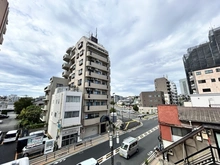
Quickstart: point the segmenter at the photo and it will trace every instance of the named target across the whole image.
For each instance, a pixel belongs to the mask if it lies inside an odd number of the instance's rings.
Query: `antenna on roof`
[[[97,38],[97,27],[96,29],[96,33],[95,37]]]

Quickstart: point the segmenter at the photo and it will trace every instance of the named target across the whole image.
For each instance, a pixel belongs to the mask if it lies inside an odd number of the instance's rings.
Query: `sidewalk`
[[[100,135],[97,136],[90,139],[91,138],[89,138],[82,142],[82,144],[78,146],[72,145],[70,145],[66,147],[64,147],[59,150],[52,153],[46,154],[47,155],[42,155],[32,159],[30,159],[30,164],[33,165],[37,165],[52,164],[56,164],[59,162],[63,161],[68,157],[75,154],[83,152],[85,150],[102,143],[109,140],[109,137],[107,132],[106,134]],[[121,135],[125,133],[138,128],[142,126],[142,123],[136,127],[133,128],[126,131],[118,130],[116,131],[119,131],[119,135]],[[121,124],[121,121],[119,120],[114,124],[119,125]]]

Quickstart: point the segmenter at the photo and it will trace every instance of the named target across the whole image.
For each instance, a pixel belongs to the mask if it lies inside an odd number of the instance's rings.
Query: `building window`
[[[207,88],[203,89],[203,92],[211,92],[211,89],[210,88]]]
[[[175,127],[171,127],[172,135],[181,136],[181,137],[186,135],[191,132],[191,129],[179,128]]]
[[[220,78],[218,78],[218,81],[220,81]]]
[[[220,72],[220,68],[216,68],[216,72]]]
[[[80,102],[80,96],[66,96],[66,102]]]
[[[85,117],[83,118],[88,119],[98,118],[99,117],[99,113],[92,113],[90,114],[85,114]]]
[[[199,72],[196,72],[196,75],[201,75],[201,74],[200,70]]]
[[[55,117],[56,117],[57,113],[55,111],[54,116]]]
[[[67,135],[62,137],[62,147],[68,145],[72,144],[77,143],[77,138],[78,136],[76,132],[75,134]]]
[[[57,87],[63,87],[63,84],[61,84],[57,83],[56,86]]]
[[[81,75],[82,73],[82,69],[78,70],[78,75]]]
[[[79,111],[67,111],[69,112],[65,112],[64,117],[64,118],[68,118],[79,117]]]
[[[150,97],[152,97],[152,95],[147,96]]]
[[[79,62],[79,66],[81,66],[83,64],[83,60],[82,58]]]
[[[216,82],[216,80],[215,79],[211,79],[211,82]]]
[[[208,74],[213,73],[213,70],[211,69],[209,70],[205,70],[205,74]]]
[[[206,80],[198,80],[198,82],[199,84],[204,83],[206,83]]]
[[[78,85],[79,87],[82,83],[82,79],[78,80]]]

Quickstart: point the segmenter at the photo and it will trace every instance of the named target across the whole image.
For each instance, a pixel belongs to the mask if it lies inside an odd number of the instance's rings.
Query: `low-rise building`
[[[171,163],[176,164],[199,164],[203,165],[212,164],[220,164],[219,158],[220,136],[220,108],[204,107],[182,107],[174,105],[158,105],[158,117],[160,133],[160,139],[163,144],[164,148],[162,151],[163,159]]]
[[[82,137],[80,136],[81,126],[82,128],[81,122],[82,106],[81,108],[82,102],[82,92],[77,91],[69,90],[69,87],[59,87],[55,89],[55,93],[52,96],[51,104],[50,115],[48,126],[48,133],[52,138],[57,140],[57,143],[59,148],[67,145],[76,143],[80,141]]]

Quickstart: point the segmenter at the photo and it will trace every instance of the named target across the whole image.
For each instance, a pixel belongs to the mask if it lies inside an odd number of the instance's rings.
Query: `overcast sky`
[[[49,79],[53,76],[62,77],[62,71],[63,56],[67,48],[74,45],[83,35],[88,37],[91,33],[95,34],[95,30],[97,27],[99,43],[103,45],[109,52],[111,63],[111,93],[124,96],[138,95],[143,91],[151,91],[155,90],[154,83],[155,78],[166,76],[177,85],[180,94],[179,79],[185,78],[185,74],[182,59],[188,48],[208,41],[208,31],[212,28],[220,26],[220,0],[201,0],[197,1],[187,0],[182,1],[178,0],[153,0],[149,1],[141,0],[91,0],[87,1],[73,0],[8,0],[10,9],[6,34],[4,36],[4,40],[3,45],[0,45],[0,95],[18,94],[19,96],[26,95],[34,97],[44,95],[44,87],[49,84]]]

